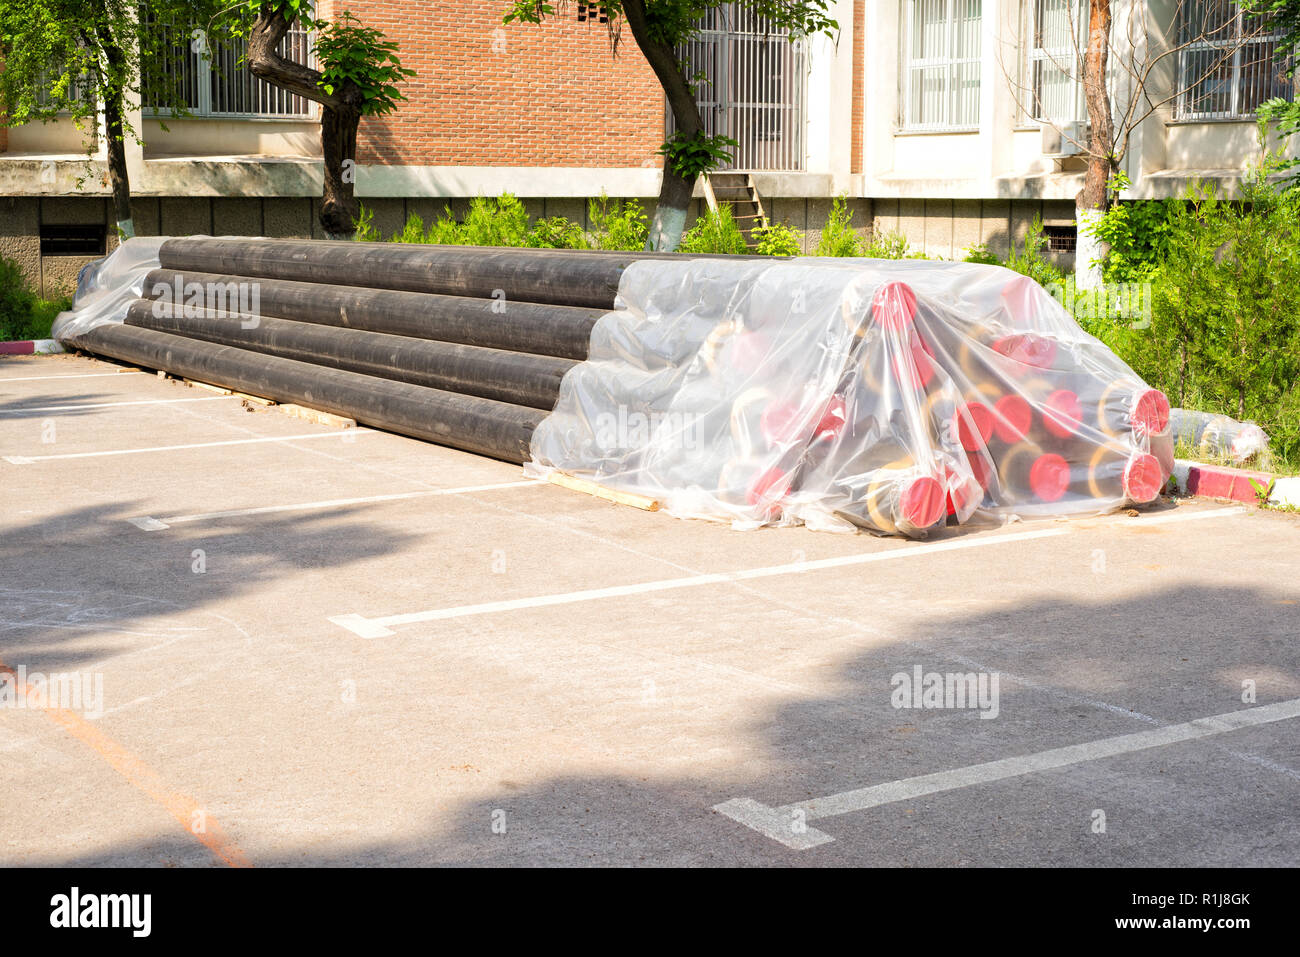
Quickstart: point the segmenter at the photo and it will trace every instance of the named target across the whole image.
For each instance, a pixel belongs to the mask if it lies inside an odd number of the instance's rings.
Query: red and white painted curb
[[[65,351],[57,340],[49,339],[36,340],[0,342],[0,355],[25,355],[62,353]]]
[[[1259,489],[1273,485],[1268,501],[1269,505],[1287,505],[1300,507],[1300,476],[1278,477],[1266,472],[1211,465],[1181,459],[1175,461],[1173,476],[1181,493],[1194,496],[1231,500],[1254,505],[1260,504]]]

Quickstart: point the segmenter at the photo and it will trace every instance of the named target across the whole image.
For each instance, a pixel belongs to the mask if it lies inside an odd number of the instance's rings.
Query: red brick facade
[[[403,87],[408,99],[390,116],[363,120],[357,160],[362,164],[411,165],[602,167],[659,166],[656,151],[663,139],[664,100],[661,88],[625,27],[617,58],[612,57],[605,24],[577,21],[577,3],[559,4],[560,13],[540,26],[501,23],[507,0],[417,0],[353,0],[346,5],[364,22],[400,44],[401,63],[419,73]]]

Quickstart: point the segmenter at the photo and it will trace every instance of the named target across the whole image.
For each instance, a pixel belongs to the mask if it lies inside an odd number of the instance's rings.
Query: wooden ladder
[[[733,216],[745,240],[746,246],[751,249],[756,248],[757,242],[754,231],[765,229],[771,224],[751,174],[746,172],[715,172],[703,175],[703,190],[709,209],[716,212],[721,203],[731,207]]]

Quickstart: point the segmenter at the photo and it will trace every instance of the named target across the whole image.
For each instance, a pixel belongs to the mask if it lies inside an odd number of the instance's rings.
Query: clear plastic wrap
[[[566,374],[556,408],[534,433],[528,472],[540,476],[555,468],[613,489],[655,497],[673,515],[730,521],[739,528],[786,522],[920,537],[943,523],[993,522],[1105,510],[1156,499],[1173,466],[1168,401],[1076,323],[1037,283],[1001,267],[946,262],[808,258],[784,261],[647,260],[631,264],[622,275],[617,305],[593,329],[589,358]]]
[[[1171,433],[1175,443],[1182,442],[1204,454],[1229,457],[1238,464],[1245,464],[1264,456],[1268,449],[1268,438],[1262,428],[1253,422],[1241,422],[1227,416],[1174,408],[1171,412]]]
[[[159,250],[169,236],[125,239],[107,258],[90,263],[79,272],[73,308],[58,315],[53,325],[52,336],[56,339],[72,338],[107,323],[123,323],[130,303],[142,297],[144,279],[149,272],[159,267]]]

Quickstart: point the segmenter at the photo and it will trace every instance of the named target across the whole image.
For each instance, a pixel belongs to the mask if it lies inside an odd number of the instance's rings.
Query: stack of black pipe
[[[518,463],[526,460],[532,431],[554,406],[563,374],[586,355],[592,326],[613,304],[622,271],[632,262],[656,254],[303,241],[184,238],[162,243],[159,266],[145,278],[144,297],[131,305],[124,325],[105,325],[71,339],[76,347],[188,378],[350,417],[361,423]]]

